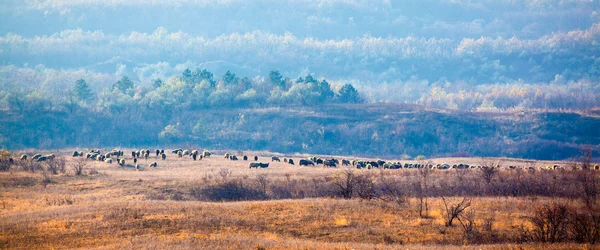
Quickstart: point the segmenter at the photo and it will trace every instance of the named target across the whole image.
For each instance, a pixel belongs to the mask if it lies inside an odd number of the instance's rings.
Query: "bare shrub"
[[[578,171],[576,178],[577,182],[580,189],[579,193],[584,204],[590,209],[595,205],[597,199],[598,193],[600,186],[600,181],[598,180],[598,176],[596,172],[592,170],[587,169]]]
[[[259,200],[264,200],[268,198],[261,190],[257,190],[247,186],[243,185],[242,181],[236,180],[233,180],[225,182],[216,184],[203,187],[195,187],[190,189],[191,196],[198,200],[205,201],[236,201]]]
[[[457,217],[460,223],[462,228],[463,238],[467,241],[471,243],[484,243],[485,239],[480,231],[477,227],[475,221],[476,220],[474,212],[472,210],[465,212],[463,216]]]
[[[66,173],[66,160],[63,158],[57,158],[47,160],[45,163],[47,167],[46,168],[51,174],[56,175],[59,173]]]
[[[378,196],[376,188],[375,179],[373,175],[374,174],[368,173],[370,174],[357,175],[354,179],[354,189],[357,196],[363,199],[365,199],[369,200],[377,197]]]
[[[345,169],[341,171],[333,176],[333,183],[342,197],[346,199],[351,199],[354,191],[354,185],[355,181],[354,180],[355,176],[354,171],[352,168],[345,168]]]
[[[561,242],[567,239],[568,213],[568,207],[563,204],[557,204],[554,203],[542,206],[536,209],[534,216],[527,218],[533,225],[532,236],[535,241],[552,243]]]
[[[232,174],[232,171],[226,168],[221,168],[218,173],[221,177],[223,182],[226,182]]]
[[[478,172],[480,177],[489,185],[491,183],[501,167],[501,161],[499,161],[492,159],[482,159],[480,165],[481,163],[481,168],[478,168]]]
[[[82,157],[79,157],[77,158],[71,162],[70,166],[76,176],[79,176],[83,174],[84,172],[85,167],[86,169],[88,162],[87,164],[86,159]]]
[[[429,180],[433,171],[426,166],[432,163],[430,162],[419,162],[423,167],[418,168],[418,174],[419,178],[418,181],[414,184],[415,190],[419,199],[419,204],[418,209],[420,217],[426,217],[428,213],[429,209],[428,205],[429,187]]]
[[[260,191],[262,191],[266,196],[267,192],[267,188],[270,182],[270,181],[269,177],[265,174],[261,174],[256,177],[256,182],[258,186]]]
[[[579,243],[586,243],[595,244],[600,242],[600,214],[597,213],[590,210],[582,212],[583,211],[575,211],[571,212],[569,221],[569,225],[568,230],[573,240]]]
[[[0,153],[0,171],[7,171],[10,169],[11,165],[10,161],[11,155],[9,151],[5,150],[1,150]]]
[[[446,226],[448,227],[453,226],[453,221],[461,216],[465,210],[466,209],[471,206],[471,199],[466,197],[462,197],[464,198],[459,202],[457,204],[453,204],[449,203],[445,197],[442,197],[442,201],[444,206],[444,210],[443,213],[445,225]]]
[[[36,171],[40,171],[44,170],[44,169],[41,163],[37,161],[28,159],[27,160],[23,160],[19,161],[19,163],[21,170],[30,172],[35,173]]]
[[[42,183],[43,187],[45,187],[49,184],[53,183],[53,180],[52,180],[50,175],[45,171],[43,172],[42,171],[42,176],[41,185]]]
[[[382,199],[386,201],[395,203],[397,205],[402,206],[406,204],[407,200],[407,196],[405,193],[404,188],[401,183],[394,178],[386,175],[384,171],[380,171],[379,180],[381,192]]]

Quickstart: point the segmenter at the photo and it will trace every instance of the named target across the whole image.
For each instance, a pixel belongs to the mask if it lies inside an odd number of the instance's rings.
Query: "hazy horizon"
[[[600,78],[600,21],[598,1],[561,1],[557,0],[521,1],[482,1],[452,0],[411,2],[403,1],[324,0],[318,1],[292,0],[287,1],[191,0],[161,1],[122,0],[104,1],[31,0],[27,1],[7,1],[0,6],[0,80],[6,84],[28,81],[41,85],[62,85],[74,82],[73,75],[101,86],[109,85],[122,76],[128,76],[141,85],[149,86],[154,79],[179,75],[184,69],[204,68],[220,76],[229,70],[240,76],[266,77],[270,70],[279,70],[283,76],[293,79],[310,74],[338,83],[352,83],[372,101],[414,102],[410,96],[436,86],[451,92],[475,89],[479,86],[516,85],[547,85],[568,86],[583,82],[597,86]]]

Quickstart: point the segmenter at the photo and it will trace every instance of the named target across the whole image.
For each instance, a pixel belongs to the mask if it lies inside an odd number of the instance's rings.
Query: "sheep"
[[[141,169],[141,165],[140,164],[136,164],[135,167],[137,171],[140,171]]]
[[[111,163],[113,162],[112,158],[108,158],[103,161],[106,163],[112,164]]]
[[[317,163],[315,164],[324,164],[324,163],[323,159],[317,158],[316,161],[313,161]]]
[[[235,155],[231,155],[230,158],[230,160],[237,161],[238,159]]]
[[[294,163],[293,159],[289,159],[288,162],[288,164],[293,165],[294,165]]]
[[[151,164],[150,163],[149,167],[157,167],[157,162],[155,162]]]
[[[118,161],[118,163],[122,168],[125,164],[125,159],[123,158],[119,158]]]
[[[72,154],[72,157],[78,157],[79,156],[79,152],[78,151],[74,151]]]
[[[209,157],[213,154],[212,153],[208,151],[204,150],[202,154],[202,155],[204,158]]]
[[[22,160],[26,160],[27,159],[27,155],[26,154],[22,154],[20,158]]]
[[[157,158],[160,154],[160,150],[157,149],[155,152]]]
[[[178,156],[180,159],[183,155],[182,151],[178,151],[177,156],[178,154]]]
[[[288,159],[284,157],[283,162],[286,163],[288,162]]]
[[[343,159],[342,161],[342,165],[346,166],[350,165],[350,161],[349,160]]]
[[[244,161],[247,161],[248,159],[248,157],[244,155],[243,158]]]
[[[136,157],[136,153],[137,152],[133,151],[132,150],[131,155],[134,159]]]
[[[258,156],[254,156],[254,160],[257,161],[258,161]]]
[[[249,168],[267,168],[269,165],[269,163],[253,162],[252,162],[249,164]]]
[[[34,156],[33,154],[32,160],[36,160],[41,157],[42,157],[42,154],[35,154]]]
[[[166,160],[166,155],[167,154],[163,153],[161,155],[162,160]]]
[[[302,166],[306,166],[310,165],[314,166],[314,162],[310,160],[302,159],[299,161],[299,165]]]
[[[190,155],[190,151],[188,150],[183,150],[182,154],[188,156],[186,155]]]
[[[355,167],[358,168],[356,169],[366,168],[366,166],[365,162],[361,161],[356,161]]]
[[[134,164],[137,163],[137,158],[134,158],[133,160]]]
[[[192,157],[195,162],[197,159],[197,154],[192,154]]]
[[[335,167],[337,166],[334,160],[325,160],[323,164],[325,165],[323,166],[330,167]]]
[[[224,157],[225,159],[229,159],[230,155],[229,153],[225,153]]]
[[[280,158],[276,156],[272,156],[272,161],[275,161],[280,162]]]
[[[46,156],[41,156],[37,158],[38,163],[39,162],[42,162],[47,160],[50,159]]]

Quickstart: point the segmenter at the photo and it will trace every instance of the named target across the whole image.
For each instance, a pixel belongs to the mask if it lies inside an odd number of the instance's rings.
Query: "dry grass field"
[[[152,156],[147,160],[140,158],[141,171],[102,162],[87,160],[83,175],[74,175],[70,167],[81,159],[69,157],[70,151],[53,152],[66,161],[66,171],[52,174],[45,170],[23,171],[15,167],[0,174],[0,249],[168,249],[417,249],[422,248],[461,249],[596,249],[598,245],[570,243],[531,243],[521,232],[534,229],[530,219],[542,204],[563,203],[576,207],[583,207],[579,200],[566,197],[526,196],[499,196],[491,195],[472,197],[472,204],[465,211],[480,231],[475,239],[466,237],[463,222],[445,226],[445,207],[441,196],[431,195],[427,200],[428,209],[422,217],[418,211],[420,199],[408,191],[400,203],[381,198],[365,199],[361,198],[343,199],[335,196],[335,187],[325,185],[345,170],[345,168],[301,167],[296,163],[306,156],[300,155],[291,156],[297,165],[275,162],[265,169],[248,169],[248,161],[229,161],[218,155],[198,161],[168,153],[166,162]],[[211,201],[203,198],[204,187],[223,185],[235,180],[242,187],[263,191],[258,197],[240,201]],[[355,169],[356,176],[399,176],[414,176],[418,169],[383,170]],[[431,185],[437,185],[445,178],[462,178],[455,170],[433,170]],[[481,159],[469,158],[431,159],[433,163],[459,163],[478,164]],[[503,159],[504,166],[534,164],[515,159]],[[270,162],[270,153],[245,152],[248,156],[260,155],[259,161]],[[443,198],[455,205],[463,198],[455,195]],[[536,162],[535,165],[568,164],[552,162]],[[128,163],[132,160],[127,149],[124,157]],[[159,164],[155,169],[147,166],[154,162]],[[282,187],[290,187],[286,192],[281,191]],[[467,174],[468,178],[476,178],[474,174]],[[553,178],[561,178],[558,172]],[[504,175],[500,173],[497,178],[502,179]]]

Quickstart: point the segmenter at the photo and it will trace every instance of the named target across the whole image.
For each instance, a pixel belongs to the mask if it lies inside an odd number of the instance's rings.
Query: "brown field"
[[[490,224],[491,228],[480,237],[490,237],[483,245],[466,240],[461,223],[448,227],[444,225],[444,208],[441,197],[428,197],[429,210],[420,217],[417,208],[419,199],[408,194],[405,203],[396,203],[381,199],[343,199],[333,197],[327,193],[320,195],[310,188],[342,172],[345,168],[299,167],[298,162],[304,155],[291,156],[297,162],[294,166],[281,162],[272,163],[267,169],[249,169],[247,161],[228,161],[219,154],[197,162],[187,157],[180,158],[169,153],[166,162],[152,156],[147,160],[141,159],[142,171],[96,161],[88,161],[84,176],[75,176],[69,167],[75,160],[67,149],[57,154],[66,161],[67,172],[54,175],[42,170],[34,171],[21,171],[16,168],[0,173],[0,249],[59,249],[70,248],[93,249],[120,249],[124,248],[147,249],[183,248],[202,249],[413,249],[423,248],[454,249],[595,249],[597,245],[569,243],[553,244],[530,243],[522,239],[521,231],[533,228],[529,220],[538,206],[555,202],[567,203],[577,207],[582,206],[578,200],[565,197],[482,196],[472,198],[471,212],[476,225]],[[261,176],[268,176],[268,182],[264,191],[272,196],[263,200],[219,202],[201,201],[194,194],[194,189],[234,180],[249,186],[256,187]],[[294,199],[277,199],[272,197],[276,191],[274,183],[294,185]],[[357,175],[372,173],[393,176],[409,176],[418,170],[362,170],[354,170]],[[431,159],[433,163],[458,163],[479,164],[483,159],[469,158],[451,158],[447,159]],[[452,170],[435,170],[432,181],[457,176]],[[533,164],[519,159],[503,159],[503,166]],[[270,162],[270,153],[245,152],[248,156],[261,155],[259,161]],[[536,166],[555,164],[569,164],[564,162],[536,162]],[[131,164],[130,150],[125,150],[125,158]],[[445,198],[455,202],[462,198],[456,196]],[[159,163],[157,168],[146,167],[153,162]]]

